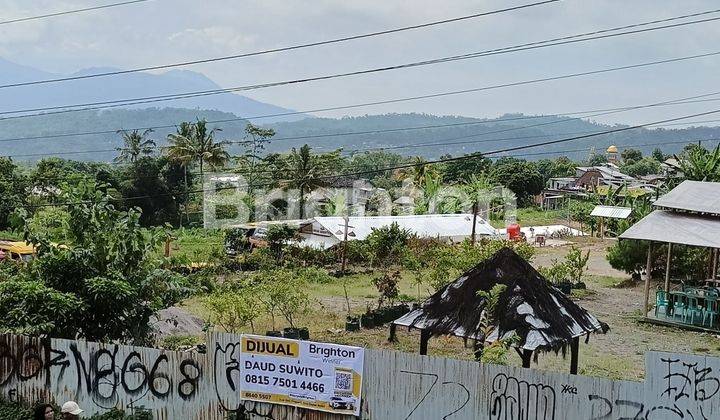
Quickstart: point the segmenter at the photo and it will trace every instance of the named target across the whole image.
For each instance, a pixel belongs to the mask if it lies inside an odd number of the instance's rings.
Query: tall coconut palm
[[[215,142],[215,133],[222,130],[216,129],[208,130],[206,120],[198,120],[195,124],[183,123],[178,128],[177,133],[171,134],[168,137],[169,146],[167,151],[168,157],[187,166],[193,163],[198,163],[200,178],[203,179],[205,166],[206,164],[214,168],[222,167],[228,162],[230,157],[224,146],[230,143],[226,141]]]
[[[117,133],[122,135],[124,146],[115,149],[121,153],[114,159],[115,162],[122,163],[133,163],[142,155],[149,155],[153,153],[153,150],[156,144],[153,140],[147,138],[148,135],[154,131],[151,128],[141,132],[137,129],[132,131],[120,130]]]
[[[169,159],[181,165],[184,172],[184,183],[186,194],[186,198],[184,206],[186,219],[189,217],[188,207],[189,201],[188,166],[193,160],[191,153],[192,147],[189,146],[192,142],[194,128],[193,124],[186,122],[182,122],[177,128],[175,133],[169,134],[167,138],[169,145],[167,148],[167,154]]]
[[[318,187],[323,185],[324,181],[321,177],[325,175],[328,167],[320,157],[312,154],[311,147],[306,144],[298,150],[293,148],[290,154],[284,159],[283,168],[283,175],[287,178],[283,183],[285,187],[295,188],[299,190],[300,197],[300,219],[304,218],[305,195],[309,192]]]

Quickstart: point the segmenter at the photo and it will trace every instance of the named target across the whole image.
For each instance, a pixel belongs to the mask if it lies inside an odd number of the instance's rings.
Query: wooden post
[[[603,240],[604,240],[604,235],[605,231],[604,226],[604,218],[602,217],[600,217],[599,226],[600,224],[600,239]]]
[[[427,352],[428,342],[431,336],[431,334],[430,330],[424,329],[421,330],[420,341],[420,355],[427,355]]]
[[[396,340],[396,324],[392,323],[390,325],[388,341],[391,342],[395,342]]]
[[[717,277],[718,257],[718,249],[714,249],[713,265],[712,272],[712,278],[714,281]]]
[[[168,235],[168,237],[166,237],[164,251],[164,255],[166,258],[170,257],[171,246],[171,239]]]
[[[341,273],[343,274],[346,272],[347,258],[347,242],[348,238],[349,220],[349,216],[347,213],[344,218],[344,233],[342,251]]]
[[[483,340],[479,340],[475,339],[473,343],[473,350],[474,356],[476,361],[481,362],[482,362],[482,354],[484,350],[484,342]]]
[[[477,200],[473,205],[473,211],[472,226],[471,241],[471,245],[475,247],[476,241],[476,229],[477,217],[478,207]]]
[[[643,317],[646,317],[650,310],[649,307],[650,285],[651,278],[652,264],[652,254],[653,242],[649,240],[648,248],[648,252],[646,266],[646,273],[644,293],[644,310]]]
[[[522,367],[525,368],[529,368],[530,366],[533,351],[531,350],[523,349],[522,356]]]
[[[673,244],[668,242],[667,259],[665,277],[665,286],[664,288],[666,293],[669,293],[670,285],[670,278],[671,260]]]
[[[571,342],[571,355],[570,374],[577,375],[578,368],[579,350],[579,337],[574,337]]]

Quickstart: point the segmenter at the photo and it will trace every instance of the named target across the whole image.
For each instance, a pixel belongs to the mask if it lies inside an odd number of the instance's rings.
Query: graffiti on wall
[[[599,378],[493,365],[481,365],[474,362],[422,356],[385,350],[367,350],[363,388],[362,419],[428,419],[559,420],[568,418],[594,420],[707,420],[720,418],[720,358],[668,353],[651,352],[646,355],[646,382],[615,381]],[[88,414],[101,413],[115,406],[130,411],[149,410],[161,419],[224,419],[231,411],[243,418],[268,419],[348,419],[342,416],[308,411],[303,409],[239,400],[239,386],[241,373],[239,335],[213,334],[208,339],[207,353],[165,351],[157,349],[66,340],[32,338],[8,335],[0,336],[0,398],[7,400],[28,402],[77,400]]]

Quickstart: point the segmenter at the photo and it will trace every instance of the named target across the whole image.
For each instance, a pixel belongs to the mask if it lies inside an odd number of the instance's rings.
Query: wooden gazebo
[[[579,341],[582,336],[588,337],[593,332],[607,332],[609,327],[572,301],[559,290],[551,286],[545,278],[526,261],[509,248],[503,248],[490,258],[477,265],[427,299],[421,306],[391,323],[390,340],[394,339],[397,326],[420,330],[420,354],[427,354],[427,343],[432,336],[452,335],[484,344],[517,336],[517,341],[513,344],[522,359],[523,367],[529,367],[533,353],[545,351],[565,351],[569,345],[571,352],[571,373],[577,374]],[[504,291],[498,296],[493,325],[484,325],[487,318],[488,300],[482,292],[489,292],[498,284],[506,286]]]
[[[646,266],[644,308],[646,316],[650,311],[650,284],[653,267],[653,248],[663,243],[667,244],[667,258],[665,270],[664,287],[666,293],[670,291],[670,279],[673,245],[684,245],[707,248],[709,253],[709,278],[696,280],[716,286],[720,286],[720,279],[718,279],[718,250],[720,246],[720,183],[692,181],[685,181],[653,203],[654,211],[629,228],[618,237],[622,240],[643,240],[649,242]]]

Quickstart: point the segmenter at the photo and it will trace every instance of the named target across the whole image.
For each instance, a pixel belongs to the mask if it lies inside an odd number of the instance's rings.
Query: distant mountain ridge
[[[0,112],[43,107],[68,105],[111,100],[136,98],[199,91],[222,89],[223,88],[201,73],[185,70],[172,70],[159,74],[154,74],[142,72],[72,81],[10,88],[0,90]],[[246,116],[253,116],[292,113],[293,110],[262,102],[234,93],[220,94],[156,103],[161,107],[216,110]],[[116,68],[100,67],[84,69],[70,75],[55,74],[19,64],[0,58],[0,84],[8,84],[116,71]],[[268,119],[265,121],[292,121],[309,117],[305,115],[291,115]],[[128,108],[145,108],[154,104],[128,106]]]
[[[618,125],[609,126],[584,120],[555,116],[525,116],[521,114],[506,115],[495,119],[479,119],[455,116],[437,116],[425,114],[386,114],[339,118],[310,118],[298,121],[264,124],[276,130],[276,136],[264,152],[284,152],[307,143],[317,152],[326,152],[342,148],[345,154],[379,150],[409,156],[421,156],[431,159],[447,155],[457,156],[475,152],[486,152],[565,138],[622,127]],[[194,121],[202,118],[212,121],[225,121],[210,126],[223,129],[216,134],[222,140],[239,140],[243,138],[246,121],[230,113],[210,110],[167,108],[117,109],[42,116],[30,119],[6,120],[2,125],[3,129],[0,133],[0,155],[17,155],[16,160],[39,160],[45,155],[57,154],[67,159],[109,161],[117,155],[116,148],[123,144],[115,130],[159,126],[169,127],[155,130],[150,136],[160,145],[165,144],[167,135],[182,121]],[[658,146],[666,153],[677,153],[688,142],[704,141],[703,145],[715,147],[720,136],[720,127],[694,127],[679,129],[637,129],[512,152],[508,153],[533,160],[562,155],[579,160],[588,157],[592,150],[602,154],[609,145],[638,148],[647,154]],[[56,138],[15,141],[2,141],[9,139],[68,133],[91,132],[106,130],[106,134],[76,135]],[[242,152],[238,145],[232,145],[229,152],[236,154]],[[660,146],[654,143],[673,143]]]

